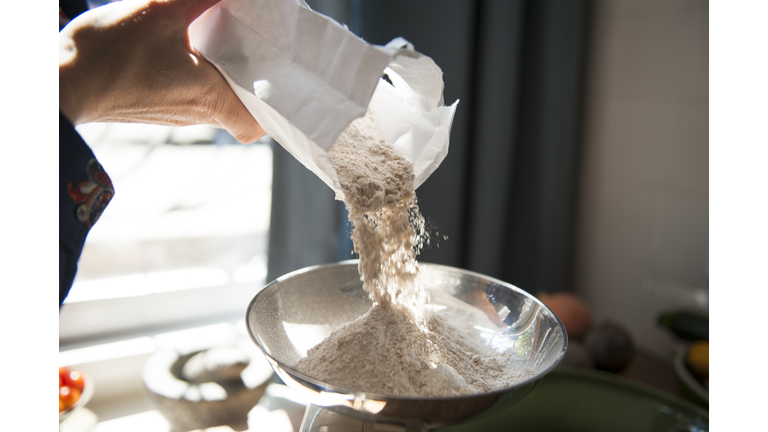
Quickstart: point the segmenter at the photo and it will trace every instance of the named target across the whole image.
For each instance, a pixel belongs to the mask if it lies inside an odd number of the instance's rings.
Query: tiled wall
[[[708,6],[708,2],[700,0],[599,0],[594,3],[594,28],[587,92],[588,104],[577,242],[576,290],[590,303],[598,320],[611,319],[623,324],[632,334],[639,347],[662,357],[671,355],[676,340],[655,325],[656,314],[668,308],[684,307],[706,311],[708,294]]]

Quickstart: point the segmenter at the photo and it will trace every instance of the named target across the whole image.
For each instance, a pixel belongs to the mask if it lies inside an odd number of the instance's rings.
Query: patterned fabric
[[[76,17],[80,14],[88,10],[88,3],[84,0],[59,0],[59,30],[61,30],[68,22]]]
[[[70,20],[70,19],[63,11],[60,6],[59,11],[59,28],[60,32],[61,30]]]
[[[59,281],[59,294],[60,306],[68,294],[76,273],[78,261],[89,230],[98,219],[115,193],[110,179],[96,159],[92,152],[76,131],[74,127],[64,115],[60,113],[59,128],[59,242],[60,246]]]
[[[87,163],[85,170],[88,176],[88,180],[81,182],[76,185],[70,182],[67,186],[67,192],[76,205],[75,208],[75,213],[78,220],[85,225],[86,229],[90,229],[97,220],[114,194],[114,190],[110,179],[95,158],[91,158]]]

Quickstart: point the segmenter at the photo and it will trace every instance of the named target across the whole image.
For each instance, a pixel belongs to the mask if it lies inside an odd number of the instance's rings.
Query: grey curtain
[[[332,16],[368,42],[382,45],[398,35],[407,38],[419,51],[431,56],[444,71],[446,104],[461,99],[453,125],[449,154],[436,172],[417,191],[420,206],[433,234],[433,244],[419,256],[421,261],[461,267],[502,279],[532,292],[570,289],[573,227],[582,105],[582,79],[585,62],[589,4],[587,0],[502,0],[486,1],[432,0],[316,0],[307,2],[314,10]],[[287,272],[305,266],[352,258],[345,212],[327,187],[276,145],[268,280]]]

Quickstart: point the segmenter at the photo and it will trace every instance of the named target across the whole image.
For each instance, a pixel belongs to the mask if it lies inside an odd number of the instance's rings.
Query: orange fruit
[[[704,340],[691,343],[687,354],[686,363],[690,370],[695,374],[704,376],[709,374],[709,346],[708,341],[702,341]]]

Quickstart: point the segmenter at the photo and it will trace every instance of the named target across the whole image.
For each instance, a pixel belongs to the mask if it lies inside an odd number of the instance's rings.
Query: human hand
[[[105,122],[145,123],[178,126],[198,124],[208,124],[227,129],[240,143],[254,142],[266,133],[243,105],[218,71],[189,42],[188,27],[195,19],[220,0],[124,0],[102,6],[82,14],[66,25],[60,33],[59,106],[62,113],[74,124],[98,121]]]

